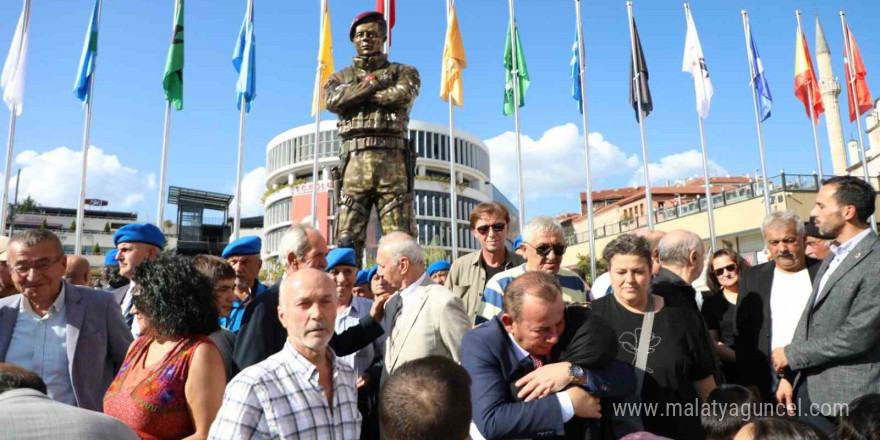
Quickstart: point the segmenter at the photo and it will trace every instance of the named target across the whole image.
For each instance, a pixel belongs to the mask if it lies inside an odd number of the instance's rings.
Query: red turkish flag
[[[852,57],[854,62],[852,68],[855,74],[855,100],[858,104],[858,116],[854,104],[852,87],[853,83],[849,61],[849,52],[844,41],[845,67],[847,94],[849,109],[849,116],[851,122],[855,121],[857,117],[872,109],[873,107],[871,95],[865,78],[867,73],[856,42],[847,24],[846,34],[852,47]]]
[[[395,24],[395,0],[390,0],[390,11],[388,15],[387,23],[388,27],[388,38],[389,46],[391,46],[391,30]],[[384,15],[385,13],[385,0],[376,0],[376,10]]]

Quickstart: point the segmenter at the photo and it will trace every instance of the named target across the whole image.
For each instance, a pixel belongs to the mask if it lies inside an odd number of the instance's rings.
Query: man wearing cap
[[[823,260],[832,253],[830,247],[835,237],[834,236],[822,234],[814,222],[814,218],[810,221],[805,223],[805,252],[807,256],[819,260]]]
[[[121,287],[129,285],[130,280],[120,275],[119,270],[119,264],[116,260],[116,256],[118,253],[117,249],[112,249],[106,253],[104,259],[104,265],[101,270],[100,279],[104,290],[113,291]]]
[[[357,277],[352,291],[353,295],[360,297],[369,299],[373,299],[373,294],[371,290],[370,275],[370,269],[363,269],[358,272]]]
[[[12,280],[8,263],[8,254],[7,250],[9,238],[5,236],[0,236],[0,298],[10,296],[19,293],[16,288]]]
[[[373,304],[372,300],[352,295],[352,289],[356,278],[357,266],[355,251],[349,248],[336,248],[328,253],[326,271],[336,283],[337,305],[337,312],[335,324],[335,332],[339,334],[352,327],[359,325],[360,320],[369,315]],[[377,419],[373,414],[378,393],[378,377],[371,377],[367,371],[372,364],[381,360],[384,355],[384,337],[381,337],[357,352],[339,358],[353,367],[359,378],[357,383],[358,389],[358,408],[362,416],[361,438],[368,438],[365,433],[372,431],[378,434]]]
[[[356,255],[360,256],[363,250],[370,211],[375,204],[384,235],[396,230],[414,233],[413,184],[415,160],[416,155],[406,138],[409,114],[420,87],[419,73],[414,67],[388,61],[386,54],[382,53],[382,46],[387,37],[387,23],[380,12],[366,12],[356,17],[351,26],[349,35],[357,53],[352,65],[332,74],[324,86],[325,108],[338,115],[338,134],[341,139],[340,166],[331,170],[338,209],[336,228],[337,246],[356,248]]]
[[[119,264],[121,276],[130,279],[135,268],[144,261],[155,259],[164,247],[165,243],[165,236],[156,226],[148,223],[141,224],[133,223],[124,226],[117,230],[114,236],[114,243],[117,248],[116,260]],[[131,312],[135,283],[131,282],[127,285],[113,291],[127,325],[135,336],[139,335],[138,325]]]
[[[435,262],[428,266],[427,272],[429,277],[437,283],[442,285],[445,284],[449,271],[451,267],[450,263],[444,260],[440,260]]]
[[[245,323],[244,317],[246,308],[254,298],[268,289],[265,285],[259,282],[258,277],[263,262],[260,258],[261,244],[261,238],[254,236],[240,238],[231,242],[226,246],[221,254],[233,268],[236,274],[234,291],[236,297],[228,318],[220,318],[220,325],[236,335]]]

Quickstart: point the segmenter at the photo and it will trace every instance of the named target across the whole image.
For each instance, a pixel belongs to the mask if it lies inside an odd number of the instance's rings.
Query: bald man
[[[667,305],[685,305],[690,306],[699,311],[702,299],[691,285],[700,275],[704,268],[705,250],[702,239],[695,233],[684,230],[673,230],[661,239],[657,251],[661,268],[652,281],[652,292],[663,297]]]
[[[337,303],[336,284],[325,272],[311,268],[302,268],[290,274],[280,285],[278,316],[287,333],[287,340],[281,351],[241,372],[227,386],[223,404],[218,413],[209,435],[210,440],[246,438],[335,438],[345,440],[357,440],[360,434],[361,416],[357,407],[356,375],[351,366],[339,361],[329,347],[329,342],[334,333]]]
[[[67,262],[67,267],[63,278],[71,284],[93,288],[94,284],[91,275],[89,262],[83,256],[74,256],[66,256]]]

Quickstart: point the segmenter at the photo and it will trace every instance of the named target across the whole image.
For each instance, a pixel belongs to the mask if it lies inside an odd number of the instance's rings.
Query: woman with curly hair
[[[180,256],[163,254],[153,261],[145,261],[135,269],[132,279],[136,286],[132,312],[140,324],[141,336],[132,343],[124,362],[104,398],[104,412],[124,422],[143,440],[185,439],[189,440],[206,439],[211,425],[221,404],[226,381],[223,358],[217,348],[207,337],[218,329],[218,313],[215,305],[212,281],[195,269],[193,262]]]
[[[706,268],[706,278],[708,287],[712,293],[706,297],[702,307],[702,313],[710,332],[717,355],[721,361],[722,369],[727,383],[736,383],[735,367],[736,355],[734,348],[734,335],[736,324],[736,307],[739,288],[739,280],[744,270],[748,267],[748,263],[732,249],[720,249],[713,254]]]

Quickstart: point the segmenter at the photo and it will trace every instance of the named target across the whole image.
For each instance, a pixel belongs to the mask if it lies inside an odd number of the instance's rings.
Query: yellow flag
[[[332,50],[332,40],[330,22],[329,3],[325,1],[324,6],[324,11],[322,19],[320,42],[318,54],[318,68],[320,71],[320,78],[316,77],[316,81],[312,106],[311,115],[315,116],[319,108],[322,110],[326,108],[323,101],[323,88],[330,76],[334,71],[334,66]]]
[[[466,68],[467,64],[461,35],[453,2],[449,9],[448,24],[443,54],[441,82],[441,90],[440,95],[443,100],[448,102],[451,98],[453,104],[462,107],[463,101],[462,71]]]

